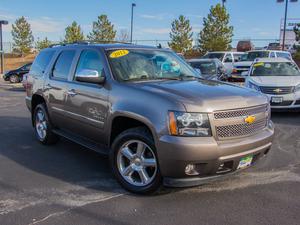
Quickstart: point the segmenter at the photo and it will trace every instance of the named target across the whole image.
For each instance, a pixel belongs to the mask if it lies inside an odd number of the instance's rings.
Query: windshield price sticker
[[[124,49],[122,50],[118,50],[114,51],[110,54],[110,58],[119,58],[127,55],[128,53],[129,55],[129,51]]]
[[[264,66],[264,63],[260,62],[261,63],[256,63],[252,66],[257,67]]]

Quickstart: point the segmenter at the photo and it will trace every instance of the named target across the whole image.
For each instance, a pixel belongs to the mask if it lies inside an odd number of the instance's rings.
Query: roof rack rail
[[[111,44],[109,43],[116,44],[134,44],[130,42],[114,41],[94,41],[84,40],[82,41],[78,41],[70,43],[55,43],[49,46],[49,48],[57,47],[62,46],[77,45],[81,45],[98,44]]]

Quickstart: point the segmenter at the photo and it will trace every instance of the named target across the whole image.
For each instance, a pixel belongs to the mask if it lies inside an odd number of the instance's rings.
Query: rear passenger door
[[[65,128],[66,124],[66,119],[67,113],[65,109],[65,105],[67,93],[68,83],[68,78],[71,72],[76,54],[76,50],[69,49],[67,50],[62,50],[59,54],[55,61],[54,65],[49,73],[49,76],[45,83],[45,94],[47,98],[48,102],[48,108],[50,115],[52,123],[56,126],[60,128]]]
[[[106,121],[109,107],[108,102],[108,96],[109,92],[105,84],[99,84],[76,81],[77,74],[84,75],[84,71],[97,71],[99,75],[104,76],[104,57],[100,51],[96,49],[83,49],[80,54],[74,74],[71,79],[68,86],[68,93],[66,100],[66,110],[69,112],[68,117],[68,129],[74,133],[99,143],[106,144],[102,141],[106,140],[104,132],[106,125]]]

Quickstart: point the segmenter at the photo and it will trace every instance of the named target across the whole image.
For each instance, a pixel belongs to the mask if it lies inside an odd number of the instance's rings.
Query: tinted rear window
[[[36,58],[31,67],[30,72],[33,75],[38,76],[42,76],[51,60],[55,52],[56,51],[42,51]]]

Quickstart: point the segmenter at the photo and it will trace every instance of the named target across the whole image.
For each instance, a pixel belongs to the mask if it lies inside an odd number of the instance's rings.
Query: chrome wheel
[[[47,125],[46,118],[44,112],[40,109],[39,109],[36,114],[35,123],[36,133],[37,131],[38,137],[42,140],[44,140],[46,138],[47,132]]]
[[[126,181],[132,185],[139,186],[145,186],[151,183],[155,177],[157,173],[157,162],[156,157],[152,149],[148,145],[141,141],[137,140],[131,140],[122,145],[122,146],[118,152],[117,157],[117,164],[119,172]]]

